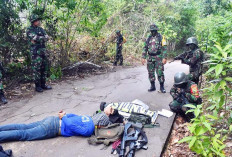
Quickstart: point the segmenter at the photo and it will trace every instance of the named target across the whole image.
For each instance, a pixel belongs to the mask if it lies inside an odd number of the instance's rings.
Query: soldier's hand
[[[165,57],[162,61],[163,64],[166,64],[167,63],[167,59]]]
[[[144,65],[146,63],[146,59],[142,58],[141,63],[142,61],[142,65]]]

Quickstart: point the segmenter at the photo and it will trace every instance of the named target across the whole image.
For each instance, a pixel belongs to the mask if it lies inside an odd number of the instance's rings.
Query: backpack
[[[127,42],[126,38],[123,36],[123,44]]]
[[[128,121],[135,123],[141,123],[142,125],[151,124],[151,117],[150,116],[138,113],[131,113],[130,118],[129,116]]]
[[[107,146],[111,143],[116,141],[116,140],[120,139],[122,134],[123,134],[124,128],[123,124],[117,123],[109,125],[108,126],[99,128],[95,128],[95,135],[93,135],[89,138],[88,139],[88,143],[94,145],[99,144],[103,144]]]

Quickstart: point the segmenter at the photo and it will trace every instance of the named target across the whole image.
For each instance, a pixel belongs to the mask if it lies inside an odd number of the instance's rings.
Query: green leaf
[[[197,128],[196,131],[196,135],[198,135],[198,136],[203,134],[207,132],[208,130],[208,129],[202,126],[201,126]]]
[[[196,107],[196,106],[191,104],[187,104],[183,106],[186,107],[187,107],[195,109]]]
[[[210,123],[204,122],[203,121],[204,126],[209,130],[211,130],[211,126]]]
[[[231,82],[232,82],[232,77],[226,77],[224,80]]]
[[[206,117],[216,120],[219,118],[212,115],[206,115]]]
[[[222,107],[224,105],[225,101],[225,95],[224,95],[220,97],[219,106]]]
[[[178,142],[178,143],[182,143],[187,142],[192,140],[193,136],[189,136],[184,138],[179,141]]]
[[[226,84],[227,86],[226,81],[222,80],[221,82],[220,80],[220,85],[222,89],[225,89]]]
[[[189,148],[191,148],[194,144],[197,139],[196,137],[193,137],[190,143],[189,144]]]
[[[215,67],[211,67],[205,74],[207,74],[213,71],[214,69],[215,71]]]
[[[215,67],[216,77],[220,75],[223,69],[223,64],[219,64]]]

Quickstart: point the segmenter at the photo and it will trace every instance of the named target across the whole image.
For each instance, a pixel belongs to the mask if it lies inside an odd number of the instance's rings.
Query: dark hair
[[[100,105],[100,110],[103,111],[104,111],[104,109],[106,106],[106,102],[101,102]]]

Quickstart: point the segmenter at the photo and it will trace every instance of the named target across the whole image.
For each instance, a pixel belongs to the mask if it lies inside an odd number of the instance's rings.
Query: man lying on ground
[[[87,137],[91,136],[94,132],[95,125],[96,126],[106,126],[112,123],[109,119],[109,116],[114,114],[114,109],[110,106],[109,106],[104,109],[104,112],[102,112],[98,113],[91,117],[89,116],[84,116],[72,114],[67,114],[63,111],[62,111],[58,113],[58,117],[54,116],[51,116],[46,118],[41,121],[36,122],[28,124],[13,124],[0,126],[0,143],[2,142],[13,141],[24,141],[41,140],[55,137],[60,136],[68,137],[73,136],[83,136]]]

